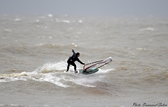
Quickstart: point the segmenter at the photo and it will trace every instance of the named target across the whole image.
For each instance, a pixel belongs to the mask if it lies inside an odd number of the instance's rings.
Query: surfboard
[[[89,63],[85,64],[83,68],[84,69],[79,69],[79,73],[86,74],[92,74],[98,72],[100,67],[102,67],[108,64],[113,60],[111,59],[113,58],[109,57],[103,60],[96,61]]]
[[[86,70],[82,69],[79,69],[79,73],[86,74],[87,75],[88,74],[92,74],[98,72],[100,70],[97,68],[91,68]]]

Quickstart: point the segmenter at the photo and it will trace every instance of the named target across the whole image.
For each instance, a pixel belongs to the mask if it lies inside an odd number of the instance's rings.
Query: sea
[[[168,17],[142,16],[92,16],[81,16],[59,15],[50,14],[28,15],[15,15],[1,14],[0,17],[0,107],[168,107]],[[71,66],[69,72],[65,72],[67,67],[67,59],[73,54],[72,49],[81,54],[79,58],[83,63],[88,63],[112,57],[112,62],[105,66],[99,69],[97,73],[86,75],[79,73],[75,74],[73,66]],[[83,65],[75,61],[78,69],[83,68]]]

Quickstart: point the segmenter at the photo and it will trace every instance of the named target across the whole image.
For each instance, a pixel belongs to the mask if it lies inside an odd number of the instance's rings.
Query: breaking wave
[[[55,85],[61,87],[65,88],[70,87],[78,86],[91,87],[96,87],[96,85],[94,83],[101,81],[103,81],[104,75],[98,75],[103,73],[107,73],[112,70],[114,69],[112,69],[102,70],[101,68],[100,72],[90,75],[76,74],[72,71],[74,70],[70,70],[70,72],[65,73],[66,63],[65,61],[61,61],[59,62],[51,63],[47,63],[40,67],[38,67],[35,71],[31,72],[12,73],[10,74],[0,74],[0,82],[4,82],[19,81],[19,80],[23,81],[27,81],[32,80],[38,82],[47,82]]]

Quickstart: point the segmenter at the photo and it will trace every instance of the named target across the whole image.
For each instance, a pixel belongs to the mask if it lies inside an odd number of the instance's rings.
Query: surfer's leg
[[[76,69],[76,64],[74,63],[71,64],[75,67],[74,68],[75,73],[78,73]]]
[[[70,71],[69,70],[70,63],[69,65],[69,62],[67,68],[66,72]]]

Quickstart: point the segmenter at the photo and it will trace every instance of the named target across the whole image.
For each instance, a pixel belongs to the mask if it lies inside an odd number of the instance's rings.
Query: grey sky
[[[92,15],[119,16],[128,15],[143,16],[147,16],[151,15],[156,16],[168,16],[168,0],[0,0],[0,14],[51,14],[62,15],[66,14],[71,15]]]

